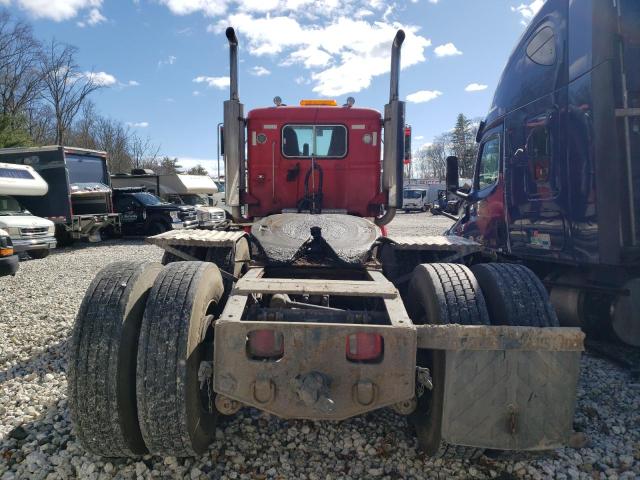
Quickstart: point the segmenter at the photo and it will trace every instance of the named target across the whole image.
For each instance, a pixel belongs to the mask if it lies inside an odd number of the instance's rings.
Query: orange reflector
[[[337,104],[336,100],[332,100],[326,99],[327,100],[317,99],[306,99],[300,101],[300,106],[337,106]]]
[[[10,256],[14,254],[14,252],[13,248],[0,248],[0,256]]]

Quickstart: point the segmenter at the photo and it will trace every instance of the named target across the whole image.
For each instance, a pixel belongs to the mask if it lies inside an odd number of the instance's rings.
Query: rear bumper
[[[99,231],[112,226],[118,234],[121,230],[121,226],[120,215],[116,213],[110,214],[103,214],[77,215],[72,216],[71,232],[74,238],[87,238],[96,235]]]
[[[189,220],[187,221],[181,221],[173,222],[170,227],[174,230],[193,229],[199,228],[199,224],[198,220]]]
[[[13,246],[16,253],[21,253],[36,250],[45,250],[54,249],[57,245],[55,237],[51,236],[52,237],[46,237],[31,239],[12,239]]]
[[[0,276],[13,275],[16,273],[19,267],[19,259],[18,255],[13,255],[6,257],[0,257]]]

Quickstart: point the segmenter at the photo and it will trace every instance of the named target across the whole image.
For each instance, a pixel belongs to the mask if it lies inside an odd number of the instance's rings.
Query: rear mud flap
[[[581,352],[533,351],[508,351],[446,351],[445,390],[442,436],[448,443],[504,450],[544,450],[560,447],[567,444],[572,429]]]
[[[418,327],[418,348],[445,350],[444,404],[441,431],[443,440],[451,444],[502,450],[547,450],[567,445],[572,429],[584,334],[577,328],[546,328],[494,326],[422,325]]]

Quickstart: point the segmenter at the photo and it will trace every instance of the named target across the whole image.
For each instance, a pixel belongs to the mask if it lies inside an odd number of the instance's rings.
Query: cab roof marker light
[[[337,104],[336,100],[328,99],[304,99],[300,101],[300,106],[337,106]]]

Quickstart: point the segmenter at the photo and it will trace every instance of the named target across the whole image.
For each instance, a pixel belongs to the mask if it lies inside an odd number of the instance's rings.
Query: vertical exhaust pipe
[[[394,217],[397,209],[402,207],[403,195],[404,128],[405,124],[405,103],[399,100],[399,83],[401,48],[405,38],[404,30],[398,30],[393,42],[391,56],[390,89],[389,101],[384,110],[384,142],[383,165],[383,179],[382,183],[383,191],[387,191],[388,203],[386,207],[386,213],[382,216],[376,218],[376,225],[387,225]]]
[[[230,63],[230,99],[224,102],[224,138],[225,184],[226,182],[225,197],[226,205],[231,208],[231,214],[234,220],[239,221],[242,215],[241,206],[241,194],[245,188],[245,152],[244,143],[245,137],[244,106],[239,102],[238,83],[238,41],[234,28],[228,27],[225,32],[229,43]]]

